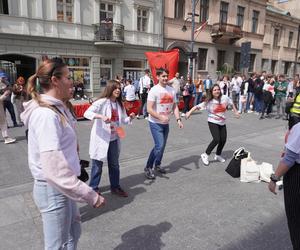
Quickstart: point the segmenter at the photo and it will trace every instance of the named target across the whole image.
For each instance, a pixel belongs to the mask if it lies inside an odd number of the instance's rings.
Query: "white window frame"
[[[114,59],[108,58],[101,58],[100,61],[100,78],[101,76],[101,69],[107,68],[105,69],[110,69],[110,74],[109,79],[106,80],[111,80],[112,78],[112,66],[113,62],[111,61]],[[102,62],[105,60],[110,60],[110,64],[106,64]]]
[[[57,20],[60,21],[64,22],[73,23],[74,21],[74,0],[72,0],[72,3],[67,3],[66,0],[62,0],[62,3],[61,3],[57,1],[56,0],[57,8]],[[61,5],[62,5],[63,11],[63,20],[58,19],[58,6]],[[67,11],[67,7],[71,7],[72,13],[72,20],[68,20]]]
[[[101,12],[105,12],[106,14],[106,18],[110,18],[112,19],[112,23],[113,21],[115,9],[115,5],[113,3],[105,2],[100,2],[99,9],[99,20],[100,24],[102,20],[101,19]],[[108,8],[109,5],[112,6],[113,10],[111,12]],[[105,9],[101,9],[101,5],[103,4],[105,5]]]
[[[137,30],[141,32],[148,32],[149,28],[148,25],[149,27],[149,8],[143,7],[138,7],[137,9]],[[143,30],[143,20],[146,20],[145,30]],[[143,11],[146,11],[147,15],[145,16],[143,16]],[[141,19],[140,24],[139,26],[139,22],[138,20]],[[139,13],[140,10],[140,15]]]

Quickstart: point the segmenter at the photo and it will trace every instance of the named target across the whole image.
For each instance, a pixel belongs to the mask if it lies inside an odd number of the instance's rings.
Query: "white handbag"
[[[243,182],[256,182],[256,183],[260,182],[260,169],[259,167],[253,159],[251,158],[250,153],[249,153],[247,158],[242,159],[241,162],[241,170],[240,181]]]
[[[262,164],[258,165],[260,170],[260,180],[266,182],[270,183],[270,178],[271,174],[275,173],[274,172],[273,169],[273,165],[269,163],[265,162],[262,162]]]

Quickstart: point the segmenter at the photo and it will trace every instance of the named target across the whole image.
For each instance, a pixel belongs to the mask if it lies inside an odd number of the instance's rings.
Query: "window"
[[[288,46],[290,49],[292,47],[293,35],[295,34],[293,32],[289,32]]]
[[[201,0],[200,5],[200,23],[202,23],[208,20],[209,14],[209,0]]]
[[[175,0],[175,9],[174,18],[183,19],[184,17],[184,9],[185,1],[183,0]]]
[[[100,23],[104,22],[108,20],[112,22],[113,22],[113,14],[114,8],[112,4],[104,3],[100,3]]]
[[[239,72],[240,71],[240,67],[241,63],[240,64],[241,57],[241,53],[239,52],[235,52],[234,57],[234,70]]]
[[[221,69],[225,62],[225,51],[221,50],[218,50],[217,61],[217,70],[221,70]]]
[[[91,88],[90,83],[90,59],[87,57],[62,57],[62,58],[67,65],[69,69],[71,77],[73,78],[74,84],[83,83],[86,89],[90,89]]]
[[[9,14],[8,7],[8,1],[6,0],[0,0],[0,14],[7,14],[7,15]]]
[[[108,80],[110,80],[112,77],[112,60],[110,59],[101,58],[100,61],[100,85],[101,87],[105,87]]]
[[[207,53],[207,49],[205,49],[199,48],[198,51],[198,70],[206,70]]]
[[[252,31],[253,33],[257,33],[258,24],[259,12],[260,11],[253,10],[252,23]]]
[[[243,28],[244,18],[244,14],[245,8],[241,6],[238,6],[237,13],[237,26],[238,26],[242,28]]]
[[[274,32],[273,42],[273,46],[274,48],[278,47],[279,35],[279,29],[275,29]]]
[[[223,24],[227,24],[228,12],[228,8],[229,4],[227,2],[223,2],[222,0],[220,8],[220,23]]]
[[[290,70],[291,66],[291,62],[285,62],[284,67],[284,73],[285,75],[289,75]]]
[[[277,63],[277,61],[276,60],[272,60],[271,65],[271,71],[273,75],[275,72],[276,67]]]
[[[127,79],[136,80],[143,76],[144,65],[144,61],[136,60],[124,60],[123,63],[123,77]]]
[[[262,70],[267,71],[269,66],[269,59],[262,59]]]
[[[73,0],[57,0],[57,20],[60,21],[69,22],[73,22]]]
[[[254,67],[256,55],[254,54],[250,54],[250,59],[249,72],[253,72],[254,71]]]
[[[147,25],[148,27],[148,10],[140,8],[138,8],[137,11],[137,29],[138,31],[147,32],[148,28]]]

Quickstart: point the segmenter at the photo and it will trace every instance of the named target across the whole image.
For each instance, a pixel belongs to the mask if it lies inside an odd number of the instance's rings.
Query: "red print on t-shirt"
[[[112,109],[111,114],[111,121],[114,122],[118,121],[119,120],[118,115],[117,109]]]
[[[222,104],[216,104],[213,111],[215,113],[224,113],[226,110],[226,105]]]
[[[173,103],[173,96],[170,94],[166,93],[162,95],[160,99],[160,104],[168,104]]]

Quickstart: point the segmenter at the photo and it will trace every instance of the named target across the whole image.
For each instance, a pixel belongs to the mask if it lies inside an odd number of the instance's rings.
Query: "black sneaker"
[[[146,178],[151,179],[151,180],[155,179],[155,176],[151,168],[147,168],[147,166],[144,170]]]
[[[155,168],[154,169],[158,172],[162,174],[166,174],[166,170],[164,169],[160,166],[155,166]]]

